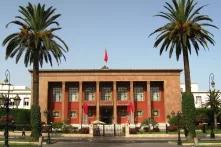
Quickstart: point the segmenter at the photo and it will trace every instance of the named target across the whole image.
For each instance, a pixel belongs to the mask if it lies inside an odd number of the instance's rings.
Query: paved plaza
[[[132,142],[126,143],[127,142],[123,143],[114,143],[116,142],[110,143],[111,142],[106,143],[90,142],[57,142],[57,143],[49,145],[44,145],[44,147],[177,147],[179,146],[175,144],[163,143],[164,142],[160,143],[130,143]]]

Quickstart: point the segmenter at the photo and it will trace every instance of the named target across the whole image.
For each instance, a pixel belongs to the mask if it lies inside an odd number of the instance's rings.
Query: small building
[[[12,108],[16,108],[16,107],[14,103],[13,98],[15,98],[17,94],[18,94],[21,99],[20,103],[18,107],[18,109],[30,109],[31,105],[31,89],[25,86],[18,86],[10,85],[12,86],[5,85],[1,85],[0,88],[0,94],[7,95],[8,95],[8,90],[9,92],[10,103],[9,107]]]
[[[105,122],[107,124],[140,124],[144,119],[152,117],[159,123],[167,123],[167,116],[171,114],[171,112],[176,112],[181,110],[180,76],[181,69],[113,69],[103,68],[101,69],[83,69],[49,70],[40,70],[39,75],[39,101],[42,115],[41,115],[43,121],[58,122],[65,122],[73,125],[86,124],[91,124],[93,121],[98,120]],[[50,115],[47,119],[47,115],[43,115],[47,111]]]
[[[199,84],[195,83],[192,83],[191,86],[191,90],[194,97],[194,101],[196,109],[197,108],[201,108],[205,107],[205,105],[209,97],[208,98],[209,93],[207,89],[207,92],[205,89],[204,91],[199,89]],[[185,92],[185,84],[181,84],[181,92]]]

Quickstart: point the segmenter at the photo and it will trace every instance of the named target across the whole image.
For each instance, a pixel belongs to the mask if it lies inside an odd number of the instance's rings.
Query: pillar
[[[113,123],[116,124],[117,124],[117,88],[116,81],[114,81],[113,84]]]
[[[96,84],[96,120],[100,120],[100,97],[99,88],[100,90],[99,85],[99,81],[97,81]]]
[[[147,91],[146,89],[147,93],[146,97],[147,107],[147,111],[148,115],[147,113],[148,117],[151,117],[151,92],[150,85],[150,81],[147,81]]]
[[[63,80],[62,85],[62,95],[61,99],[62,105],[62,120],[63,122],[67,122],[68,116],[68,98],[66,94],[65,80],[64,82]]]
[[[130,81],[130,103],[131,101],[133,105],[134,103],[134,94],[133,89],[134,91],[133,82],[134,81]],[[130,123],[133,124],[134,124],[134,112],[135,111],[131,112],[130,117]]]
[[[79,103],[79,113],[78,111],[79,115],[79,124],[80,124],[84,123],[82,122],[83,118],[82,110],[83,96],[83,91],[82,84],[83,86],[82,81],[80,81],[79,84],[79,99],[78,97]]]

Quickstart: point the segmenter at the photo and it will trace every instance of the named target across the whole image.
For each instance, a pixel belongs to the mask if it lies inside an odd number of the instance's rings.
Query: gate
[[[93,136],[125,136],[125,127],[121,125],[115,124],[110,125],[102,124],[104,125],[99,124],[97,125],[93,125]]]

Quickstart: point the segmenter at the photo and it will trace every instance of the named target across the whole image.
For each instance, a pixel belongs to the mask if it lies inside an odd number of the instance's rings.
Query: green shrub
[[[33,139],[33,140],[37,141],[39,138],[41,134],[41,118],[40,107],[37,105],[32,105],[31,110],[31,128],[32,130],[31,135]]]
[[[53,122],[52,124],[52,128],[55,129],[62,129],[62,128],[64,124],[61,122]]]
[[[153,127],[154,129],[157,124],[158,124],[154,119],[150,118],[145,118],[147,119],[144,119],[141,125],[144,126],[148,126],[149,128]]]
[[[30,124],[30,110],[26,109],[10,109],[9,113],[10,117],[11,115],[12,117],[15,122],[15,124]],[[0,118],[2,118],[6,114],[4,109],[0,109]]]
[[[172,126],[178,126],[178,116],[172,116],[171,118],[170,116],[168,123]],[[180,127],[184,127],[184,120],[182,116],[181,115],[179,122]]]
[[[198,124],[204,122],[208,123],[210,119],[213,119],[211,118],[212,114],[211,109],[205,108],[197,108],[196,111],[196,124]]]
[[[195,127],[195,115],[196,115],[194,103],[194,98],[192,94],[193,93],[191,93],[186,92],[182,94],[182,108],[184,121],[185,127],[189,133],[189,137],[192,138],[194,138],[196,136]]]
[[[89,127],[85,127],[83,128],[82,128],[78,131],[82,134],[89,134]]]

